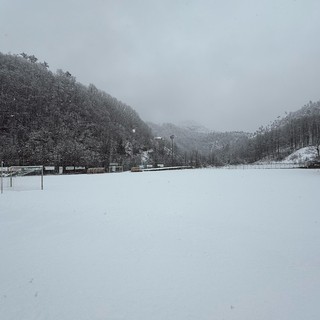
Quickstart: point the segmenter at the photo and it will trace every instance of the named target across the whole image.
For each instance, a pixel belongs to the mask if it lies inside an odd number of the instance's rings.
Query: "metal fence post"
[[[0,180],[1,178],[1,184],[0,182],[1,186],[1,195],[3,192],[3,161],[1,161],[1,176]]]
[[[41,166],[41,190],[43,190],[43,180],[44,168],[45,167]]]

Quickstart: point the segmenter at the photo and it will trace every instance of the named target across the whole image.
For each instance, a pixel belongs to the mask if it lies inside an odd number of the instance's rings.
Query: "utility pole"
[[[174,163],[174,140],[175,136],[173,135],[171,135],[170,138],[172,141],[172,151],[171,149],[172,153],[172,158],[171,161],[172,159],[171,164],[173,167]]]

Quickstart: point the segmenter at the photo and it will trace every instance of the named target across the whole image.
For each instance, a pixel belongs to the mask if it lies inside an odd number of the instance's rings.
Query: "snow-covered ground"
[[[5,191],[0,197],[0,319],[9,320],[121,320],[272,320],[320,320],[320,204],[319,200],[320,170],[196,170],[46,177],[44,191]]]
[[[310,147],[305,147],[298,150],[294,152],[287,157],[282,161],[285,163],[301,163],[309,161],[314,161],[317,156],[317,152],[316,147],[312,146],[308,146]]]
[[[315,161],[317,157],[317,150],[315,146],[310,146],[302,148],[301,148],[295,151],[281,161],[274,161],[272,158],[268,157],[264,158],[261,160],[256,161],[255,164],[261,165],[270,164],[300,164],[302,165],[310,161]]]

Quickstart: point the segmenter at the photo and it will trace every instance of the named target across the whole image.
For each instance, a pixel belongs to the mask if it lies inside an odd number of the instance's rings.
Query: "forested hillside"
[[[220,150],[215,148],[214,152],[217,157],[214,161],[233,164],[244,163],[252,163],[260,160],[271,161],[280,161],[293,152],[303,147],[312,146],[316,149],[319,158],[320,130],[320,102],[310,102],[296,112],[292,112],[283,117],[279,117],[272,123],[265,127],[261,126],[257,131],[252,134],[243,135],[239,135],[237,139],[229,140]]]
[[[78,82],[70,73],[59,70],[55,73],[51,72],[47,63],[38,62],[37,58],[26,54],[16,55],[6,55],[0,53],[0,159],[3,159],[6,165],[32,165],[39,164],[62,165],[107,166],[109,162],[120,162],[129,166],[136,162],[140,163],[141,152],[152,146],[152,138],[150,129],[133,109],[104,92],[99,90],[93,85],[85,86]]]
[[[256,160],[263,158],[268,158],[278,160],[282,159],[289,154],[298,149],[308,146],[314,146],[319,156],[320,132],[320,101],[316,102],[311,102],[310,102],[297,111],[288,114],[282,118],[280,117],[267,127],[262,127],[255,133],[253,141],[253,158]]]
[[[167,137],[171,134],[175,135],[176,160],[181,163],[197,165],[197,166],[218,165],[252,163],[260,160],[271,161],[280,161],[296,150],[308,146],[313,146],[317,152],[319,158],[320,132],[320,102],[310,102],[298,111],[286,115],[285,117],[279,117],[271,124],[265,127],[261,126],[255,133],[237,132],[207,132],[203,130],[199,132],[188,127],[178,126],[171,124],[158,125],[149,123],[155,135],[162,135]]]
[[[39,62],[36,57],[25,54],[13,55],[0,53],[0,158],[8,165],[34,165],[39,164],[61,166],[106,166],[113,161],[124,165],[126,169],[141,163],[141,158],[150,164],[179,165],[191,165],[198,166],[252,163],[263,159],[273,161],[281,160],[295,150],[308,146],[314,146],[319,157],[320,131],[320,102],[310,102],[299,110],[277,119],[271,124],[265,127],[261,127],[255,133],[237,132],[211,132],[202,126],[193,123],[182,125],[144,123],[133,109],[92,85],[85,86],[80,83],[67,71],[59,70],[53,74],[46,62]],[[161,136],[161,140],[153,138]],[[170,141],[170,136],[175,137]]]

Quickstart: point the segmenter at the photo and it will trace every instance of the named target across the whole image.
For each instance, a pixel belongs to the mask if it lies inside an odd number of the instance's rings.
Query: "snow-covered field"
[[[320,204],[319,200],[320,170],[219,170],[207,169],[177,171],[46,177],[44,191],[5,191],[0,197],[0,319],[9,320],[122,320],[302,320],[320,320]]]

